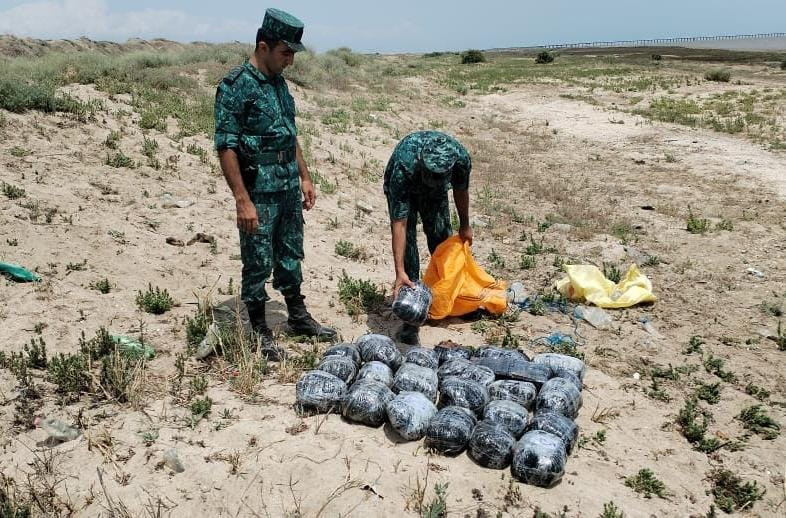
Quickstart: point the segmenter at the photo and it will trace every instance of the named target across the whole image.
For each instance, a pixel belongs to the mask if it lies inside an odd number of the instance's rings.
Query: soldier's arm
[[[303,206],[306,210],[310,210],[315,205],[316,197],[316,191],[313,185],[307,165],[303,157],[302,151],[299,142],[296,138],[296,157],[301,183],[301,188],[304,197],[303,202]]]
[[[242,231],[248,233],[254,233],[258,225],[258,215],[255,206],[251,200],[243,181],[238,159],[235,150],[230,148],[219,150],[219,160],[224,176],[236,202],[237,222],[238,228]]]
[[[394,298],[398,296],[398,292],[403,285],[413,287],[414,285],[407,275],[404,265],[404,260],[406,237],[407,218],[396,220],[391,220],[392,249],[394,261],[395,275],[396,275],[393,293]]]
[[[473,239],[472,231],[469,220],[469,195],[468,190],[459,190],[453,189],[453,196],[456,207],[459,220],[459,234],[463,241],[468,241],[471,246]]]

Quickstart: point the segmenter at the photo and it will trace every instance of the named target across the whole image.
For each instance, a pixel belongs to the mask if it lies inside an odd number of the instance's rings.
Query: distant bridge
[[[645,39],[589,42],[577,43],[568,43],[545,45],[538,45],[530,48],[559,49],[577,48],[606,47],[639,47],[662,46],[680,46],[681,44],[698,42],[751,39],[778,38],[786,38],[786,33],[780,32],[774,33],[751,34],[735,35],[707,36]]]

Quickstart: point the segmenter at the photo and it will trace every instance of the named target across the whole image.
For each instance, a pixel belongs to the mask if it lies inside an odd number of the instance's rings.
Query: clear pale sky
[[[252,42],[266,7],[279,7],[299,17],[306,24],[304,43],[319,52],[344,45],[361,52],[412,52],[522,46],[554,43],[686,36],[778,32],[786,32],[786,0],[558,0],[544,1],[396,0],[392,1],[354,0],[339,1],[319,0],[290,0],[276,4],[249,0],[206,1],[198,0],[0,0],[0,32],[39,38],[87,38],[123,42],[129,38],[165,38],[179,41]]]

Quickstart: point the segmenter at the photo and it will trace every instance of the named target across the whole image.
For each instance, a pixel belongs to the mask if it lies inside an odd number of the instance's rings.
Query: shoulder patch
[[[238,66],[234,68],[225,76],[224,81],[229,84],[233,84],[237,79],[243,72],[244,70],[243,66]]]

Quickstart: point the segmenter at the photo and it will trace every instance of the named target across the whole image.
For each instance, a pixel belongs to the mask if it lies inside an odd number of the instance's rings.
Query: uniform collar
[[[281,80],[281,76],[268,76],[249,62],[251,61],[247,59],[244,63],[243,66],[255,79],[261,83],[269,83],[274,84]]]

